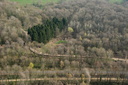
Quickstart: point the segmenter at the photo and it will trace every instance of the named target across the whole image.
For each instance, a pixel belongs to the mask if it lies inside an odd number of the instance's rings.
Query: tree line
[[[59,20],[58,18],[54,17],[54,18],[50,20],[51,19],[47,19],[46,22],[45,20],[43,24],[40,24],[32,27],[28,29],[28,33],[30,36],[32,41],[36,41],[40,43],[44,43],[45,44],[46,43],[51,39],[57,36],[57,32],[56,34],[57,31],[60,32],[64,29],[65,29],[65,28],[67,25],[67,20],[64,18],[63,18]]]

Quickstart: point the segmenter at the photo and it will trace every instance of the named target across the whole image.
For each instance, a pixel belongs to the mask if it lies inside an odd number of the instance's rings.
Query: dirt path
[[[63,80],[81,80],[81,78],[34,78],[30,79],[16,79],[4,80],[0,80],[0,82],[15,82],[19,81],[17,82],[22,81],[40,81],[49,80],[47,81],[54,80],[60,80],[58,81]],[[102,81],[112,80],[110,81],[117,81],[117,78],[103,78],[102,77]],[[96,81],[101,79],[101,78],[91,78],[91,81]],[[123,81],[123,80],[127,81],[127,79],[119,79],[119,81]],[[85,78],[85,80],[90,80],[87,78]]]
[[[116,58],[112,58],[113,60],[118,61],[126,62],[128,65],[128,59]]]
[[[48,54],[44,54],[41,52],[39,52],[32,48],[30,48],[30,52],[31,51],[34,53],[39,54],[37,55],[49,56],[62,57],[76,57],[80,55],[75,56],[77,55],[56,55]],[[128,65],[128,59],[118,58],[110,58],[115,61],[119,61],[126,62]],[[83,58],[95,58],[93,57],[82,57]],[[105,57],[100,57],[103,58]],[[80,57],[80,58],[81,58],[81,57]]]

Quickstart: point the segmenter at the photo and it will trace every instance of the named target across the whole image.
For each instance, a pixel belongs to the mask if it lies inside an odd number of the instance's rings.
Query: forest
[[[67,22],[65,18],[61,19],[63,20],[58,20],[57,18],[53,18],[50,22],[50,20],[46,20],[42,25],[38,25],[34,26],[33,27],[28,29],[28,33],[31,37],[32,42],[33,41],[36,41],[40,43],[43,42],[45,44],[51,39],[57,36],[57,32],[62,32],[63,29],[64,31],[65,26],[66,28]]]
[[[33,2],[29,3],[24,1],[19,3],[9,0],[0,0],[0,85],[62,85],[109,85],[128,85],[128,38],[128,0],[63,0],[57,1],[57,0],[53,3],[48,3],[46,0],[45,4],[41,3]]]

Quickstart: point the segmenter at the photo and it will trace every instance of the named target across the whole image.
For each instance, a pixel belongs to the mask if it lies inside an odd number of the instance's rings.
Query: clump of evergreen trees
[[[67,25],[67,20],[64,18],[60,19],[60,20],[55,17],[51,20],[46,20],[43,24],[39,25],[41,24],[34,26],[33,27],[28,29],[28,33],[31,37],[32,42],[33,41],[36,41],[40,43],[43,42],[44,44],[48,42],[48,41],[54,37],[58,36],[56,35],[56,31],[57,31],[61,32],[63,29],[64,31],[64,29]]]

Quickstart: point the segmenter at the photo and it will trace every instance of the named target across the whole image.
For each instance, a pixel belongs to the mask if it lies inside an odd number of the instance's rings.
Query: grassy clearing
[[[67,43],[67,41],[61,40],[59,41],[57,41],[56,44]]]
[[[54,3],[61,1],[59,0],[10,0],[13,1],[18,2],[23,5],[27,4],[40,3],[45,4],[53,2]]]

